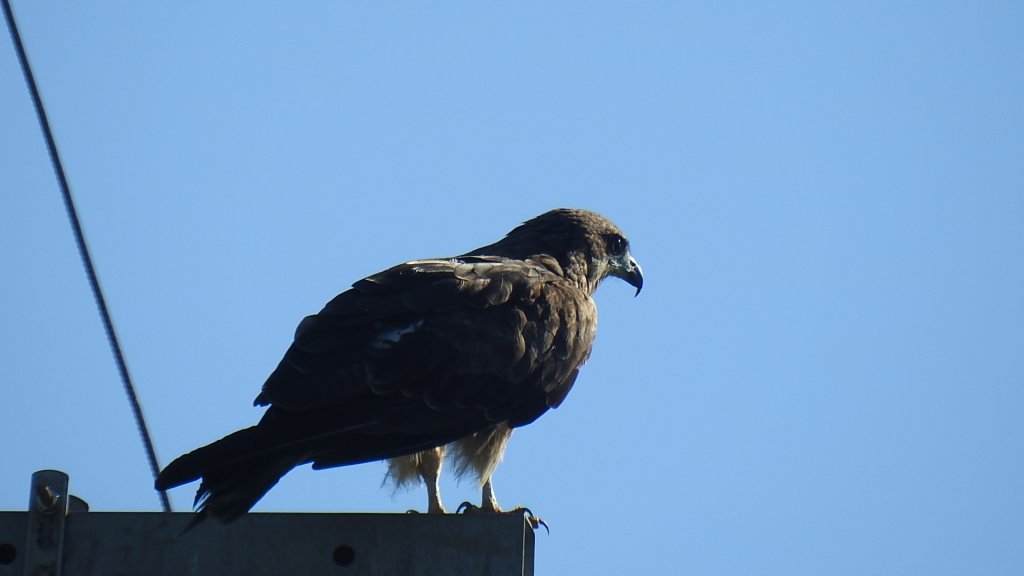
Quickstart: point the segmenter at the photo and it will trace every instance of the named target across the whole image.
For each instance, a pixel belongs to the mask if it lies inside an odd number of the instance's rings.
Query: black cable
[[[146,425],[142,409],[130,377],[125,359],[114,328],[83,233],[67,180],[37,86],[26,55],[9,0],[2,0],[4,11],[22,70],[27,81],[34,105],[47,145],[52,164],[58,179],[64,202],[74,234],[77,247],[86,270],[95,301],[100,313],[108,340],[113,352],[124,388],[137,424],[154,480],[160,472],[153,443]],[[159,491],[163,511],[171,512],[170,502],[165,491]]]

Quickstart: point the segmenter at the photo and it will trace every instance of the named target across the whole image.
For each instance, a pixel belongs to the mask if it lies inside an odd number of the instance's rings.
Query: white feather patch
[[[413,324],[403,328],[397,328],[380,333],[374,340],[369,343],[371,347],[377,349],[389,349],[399,342],[401,338],[405,335],[413,332],[420,328],[423,324],[423,320],[419,320]]]

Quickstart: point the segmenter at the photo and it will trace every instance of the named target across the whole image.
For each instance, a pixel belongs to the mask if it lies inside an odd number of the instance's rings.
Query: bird
[[[597,310],[592,295],[604,278],[615,277],[634,287],[638,296],[643,286],[643,273],[623,232],[605,216],[585,209],[559,208],[522,222],[498,241],[455,257],[411,260],[362,279],[298,324],[294,340],[255,398],[254,406],[267,408],[258,423],[176,458],[159,473],[154,485],[160,492],[201,479],[194,503],[194,526],[208,517],[225,524],[245,515],[290,469],[310,463],[315,470],[389,459],[389,477],[399,484],[424,480],[428,491],[428,512],[445,513],[437,482],[446,453],[452,455],[457,473],[475,475],[481,486],[482,506],[470,508],[484,512],[502,512],[494,495],[491,477],[514,429],[529,424],[564,401],[590,355],[597,329]]]

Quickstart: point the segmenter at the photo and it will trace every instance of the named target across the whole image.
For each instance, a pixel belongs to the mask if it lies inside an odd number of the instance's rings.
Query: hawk
[[[197,522],[208,516],[225,523],[242,516],[290,470],[305,463],[323,469],[391,458],[389,476],[400,484],[424,480],[428,489],[428,512],[444,512],[436,481],[446,452],[451,451],[458,471],[477,476],[482,490],[482,511],[500,512],[490,479],[513,429],[528,424],[563,402],[590,353],[598,321],[592,294],[605,277],[619,277],[640,291],[643,284],[642,270],[631,254],[626,236],[609,220],[593,211],[557,208],[527,221],[494,243],[456,257],[409,261],[363,279],[300,322],[293,342],[253,403],[267,408],[259,423],[177,458],[160,473],[154,486],[163,491],[201,478],[196,500]]]

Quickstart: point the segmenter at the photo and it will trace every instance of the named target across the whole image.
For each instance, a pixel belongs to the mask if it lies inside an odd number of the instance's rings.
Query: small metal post
[[[69,499],[68,488],[69,479],[67,474],[53,470],[42,470],[33,474],[29,505],[25,568],[25,576],[61,576],[64,537],[64,531]]]

